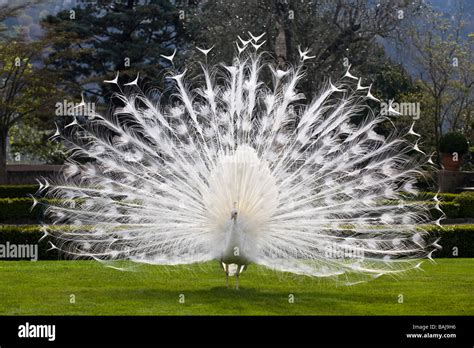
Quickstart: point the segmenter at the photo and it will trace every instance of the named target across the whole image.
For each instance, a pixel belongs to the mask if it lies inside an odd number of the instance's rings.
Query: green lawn
[[[294,276],[268,271],[253,265],[242,275],[240,291],[225,287],[225,278],[217,263],[183,267],[141,266],[134,272],[111,269],[92,261],[0,261],[0,315],[7,315],[474,315],[474,259],[439,259],[436,264],[424,263],[422,271],[412,273],[396,280],[385,276],[366,283],[353,286],[338,286],[333,281]],[[289,294],[294,294],[294,304],[288,301]],[[185,304],[179,302],[180,294],[184,295]],[[403,303],[398,303],[399,294],[403,295]],[[71,294],[75,296],[75,303],[70,303]]]

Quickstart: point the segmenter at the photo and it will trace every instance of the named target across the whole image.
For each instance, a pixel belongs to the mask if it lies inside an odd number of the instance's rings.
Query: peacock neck
[[[229,229],[223,254],[223,259],[227,260],[229,264],[230,263],[240,263],[244,259],[243,255],[242,244],[242,234],[240,226],[238,222],[233,219]]]

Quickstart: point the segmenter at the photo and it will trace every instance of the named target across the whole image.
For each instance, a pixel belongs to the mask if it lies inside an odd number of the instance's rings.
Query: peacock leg
[[[236,273],[236,290],[240,289],[239,288],[239,279],[240,269],[240,265],[238,265]]]
[[[224,268],[226,275],[226,287],[229,288],[229,277],[228,264],[224,264]]]

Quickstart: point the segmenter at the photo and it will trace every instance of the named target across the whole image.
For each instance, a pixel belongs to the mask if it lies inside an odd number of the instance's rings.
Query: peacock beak
[[[238,212],[237,214],[237,210],[233,209],[231,212],[231,221],[232,219],[235,223],[236,221]]]

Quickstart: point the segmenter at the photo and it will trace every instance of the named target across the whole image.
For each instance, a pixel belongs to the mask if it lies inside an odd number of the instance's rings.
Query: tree
[[[70,10],[61,12],[54,16],[49,16],[41,23],[45,30],[47,39],[50,43],[47,65],[50,70],[61,72],[61,82],[71,95],[79,96],[81,92],[101,98],[108,94],[110,85],[105,85],[102,81],[113,79],[119,70],[122,83],[132,82],[139,72],[142,81],[158,81],[163,75],[163,67],[170,63],[159,55],[171,55],[173,51],[185,42],[187,35],[182,27],[178,12],[171,1],[163,0],[127,0],[121,1],[82,2]]]
[[[41,64],[43,41],[33,42],[26,40],[21,27],[8,27],[4,24],[5,20],[19,16],[31,5],[38,3],[42,0],[34,0],[16,4],[8,4],[0,7],[0,183],[6,183],[7,139],[12,128],[21,122],[33,124],[51,125],[53,119],[50,113],[52,103],[57,93],[52,83],[55,79],[42,69]]]
[[[312,77],[306,81],[303,89],[310,94],[317,90],[330,76],[334,78],[342,76],[350,63],[354,72],[370,58],[374,47],[378,45],[376,40],[394,36],[405,18],[418,15],[420,1],[390,1],[377,3],[359,0],[313,1],[261,0],[245,0],[237,2],[230,2],[223,0],[205,1],[202,5],[191,8],[188,18],[189,25],[200,29],[193,44],[206,48],[215,45],[215,51],[220,53],[219,60],[230,62],[236,49],[230,45],[239,36],[244,39],[248,38],[247,30],[256,35],[266,32],[263,49],[278,59],[280,69],[299,60],[298,49],[310,49],[310,55],[315,57],[307,62],[307,74]],[[242,46],[241,42],[237,40],[238,45]]]
[[[472,116],[474,104],[473,97],[474,71],[474,57],[471,43],[463,38],[463,28],[466,24],[458,15],[454,20],[445,18],[440,14],[428,8],[420,20],[409,25],[403,39],[405,47],[403,51],[411,53],[411,58],[417,70],[419,81],[423,94],[420,98],[426,102],[423,111],[424,117],[431,117],[429,122],[432,126],[435,148],[439,151],[439,141],[444,132],[461,130],[468,138],[472,132]]]
[[[12,127],[9,132],[10,150],[14,159],[20,161],[24,161],[26,156],[26,161],[35,160],[39,160],[43,163],[61,164],[65,161],[64,146],[60,141],[54,141],[50,140],[52,133],[49,129],[42,129],[41,125],[36,124],[28,119],[28,122],[23,122]]]
[[[6,155],[8,133],[11,127],[27,117],[35,117],[41,114],[43,117],[47,114],[52,101],[55,90],[51,83],[52,78],[48,78],[47,73],[39,67],[35,66],[35,61],[41,58],[41,49],[43,45],[41,42],[24,42],[20,40],[1,40],[0,43],[0,183],[6,183]]]

